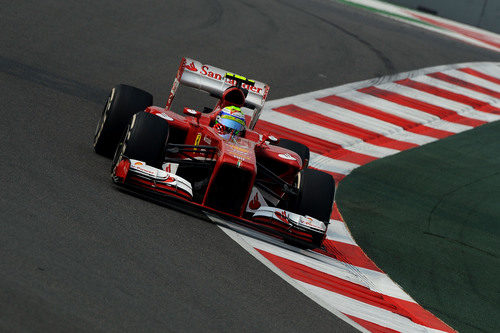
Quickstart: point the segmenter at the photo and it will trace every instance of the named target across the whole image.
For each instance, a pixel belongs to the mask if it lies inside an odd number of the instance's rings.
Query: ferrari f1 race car
[[[308,167],[309,149],[305,145],[286,139],[277,139],[269,133],[258,133],[254,129],[269,91],[269,85],[256,81],[183,57],[165,107],[152,106],[152,95],[144,90],[125,85],[117,85],[112,89],[97,126],[93,145],[95,152],[112,159],[112,181],[119,186],[151,199],[214,221],[222,221],[239,224],[281,238],[288,243],[305,248],[320,247],[326,233],[334,199],[335,183],[331,175]],[[217,100],[213,108],[204,107],[203,112],[187,107],[179,114],[171,110],[172,102],[180,85],[191,87],[208,93]]]

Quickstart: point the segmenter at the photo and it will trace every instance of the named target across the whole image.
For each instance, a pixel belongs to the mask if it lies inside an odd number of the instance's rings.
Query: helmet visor
[[[216,130],[221,134],[225,134],[238,135],[244,130],[245,126],[241,124],[241,120],[237,119],[230,119],[234,117],[222,116],[224,117],[219,118],[216,125],[215,126]]]

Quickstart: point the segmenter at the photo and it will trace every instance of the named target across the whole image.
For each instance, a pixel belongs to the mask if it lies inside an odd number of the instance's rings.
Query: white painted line
[[[297,252],[283,247],[261,241],[261,240],[250,238],[245,238],[246,242],[254,248],[262,250],[322,272],[339,278],[368,288],[373,291],[389,296],[414,303],[416,302],[385,274],[377,271],[355,266],[333,258],[322,255],[313,251],[301,251]]]
[[[316,100],[308,100],[297,104],[297,106],[310,110],[330,118],[334,119],[368,130],[381,134],[390,134],[399,132],[403,130],[400,126],[397,126],[390,123],[349,110],[344,108],[329,104]]]
[[[265,120],[286,128],[290,128],[296,131],[340,145],[344,147],[349,146],[362,141],[361,139],[357,138],[332,130],[319,126],[311,124],[307,122],[281,113],[271,110],[267,111],[261,115],[261,119]]]
[[[421,135],[406,131],[402,131],[399,133],[392,134],[390,135],[385,135],[389,138],[401,141],[410,142],[418,145],[422,145],[436,141],[437,139],[432,137]]]
[[[486,75],[487,75],[500,79],[500,63],[496,66],[491,66],[486,69],[474,68],[475,70]]]
[[[395,140],[399,140],[420,145],[427,143],[432,142],[432,138],[414,133],[408,132],[401,127],[385,121],[380,120],[376,118],[365,115],[337,106],[326,103],[316,100],[308,100],[298,104],[297,106],[310,110],[331,118],[371,131]],[[351,99],[346,96],[344,93],[344,98]]]
[[[490,81],[477,77],[461,71],[455,70],[450,70],[443,73],[445,74],[461,80],[466,81],[473,84],[498,92],[500,92],[500,85]]]
[[[333,172],[346,175],[350,173],[354,169],[361,165],[340,160],[334,159],[312,152],[310,154],[310,166],[319,169]]]
[[[326,238],[333,241],[358,246],[349,231],[345,223],[337,220],[331,219],[328,227],[327,232]]]
[[[325,302],[322,298],[318,297],[315,293],[310,292],[307,288],[305,288],[296,280],[291,278],[280,270],[245,241],[242,235],[228,228],[220,227],[226,234],[269,269],[291,285],[308,297],[333,314],[337,317],[360,331],[369,333],[369,331],[342,313],[333,306],[334,303]]]
[[[378,146],[370,144],[371,143],[362,142],[355,145],[346,148],[346,149],[363,154],[376,157],[379,158],[385,157],[396,154],[400,152],[400,150],[392,149]]]
[[[380,98],[357,92],[353,92],[353,96],[352,99],[360,103],[364,102],[379,110],[411,121],[416,122],[431,128],[445,130],[454,133],[459,133],[470,128],[469,126],[453,123],[442,119],[436,116],[419,110],[394,103]],[[430,143],[435,140],[429,140]],[[364,97],[360,96],[364,94]]]
[[[434,329],[414,323],[409,319],[405,317],[387,310],[350,298],[340,294],[311,285],[301,281],[297,281],[303,288],[314,294],[325,302],[337,305],[338,310],[343,313],[357,317],[387,328],[401,332],[442,332],[442,331]]]
[[[437,79],[427,76],[414,77],[413,80],[443,89],[456,93],[460,94],[491,104],[497,102],[497,99],[491,96],[462,87]]]
[[[407,97],[413,98],[423,102],[429,103],[453,111],[462,116],[489,122],[500,119],[500,116],[494,114],[478,111],[469,105],[461,103],[412,88],[396,84],[387,83],[378,87],[389,90]]]
[[[360,104],[367,105],[373,108],[386,113],[402,118],[415,123],[425,124],[433,121],[440,120],[440,118],[431,114],[396,104],[383,99],[378,98],[371,95],[366,94],[356,91],[352,91],[352,92],[340,94],[339,96],[353,101]]]
[[[494,70],[500,72],[500,62],[496,63],[490,62],[468,62],[466,63],[462,63],[450,65],[443,65],[416,70],[397,74],[374,78],[362,81],[350,83],[335,87],[328,88],[297,95],[274,100],[265,103],[264,110],[269,110],[273,108],[291,104],[296,104],[307,99],[317,99],[328,96],[335,95],[339,95],[346,92],[351,92],[355,90],[374,85],[379,85],[385,83],[411,78],[412,79],[425,76],[425,74],[437,72],[443,72],[451,69],[471,67],[486,74]],[[492,103],[494,98],[489,97]],[[263,110],[262,114],[266,114]]]
[[[376,157],[384,157],[400,152],[397,150],[373,145],[365,142],[361,139],[354,137],[320,126],[311,124],[305,121],[271,110],[266,110],[266,113],[262,114],[261,119],[265,120],[284,127],[289,128],[314,137],[337,144],[350,150],[363,154]]]
[[[457,124],[445,121],[434,121],[434,122],[426,124],[425,125],[431,128],[440,130],[450,132],[454,134],[460,133],[467,130],[471,129],[471,127],[465,125]]]

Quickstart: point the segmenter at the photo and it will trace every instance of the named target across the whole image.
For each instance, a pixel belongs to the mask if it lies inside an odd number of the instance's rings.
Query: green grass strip
[[[375,161],[355,170],[340,183],[337,195],[339,209],[357,242],[374,262],[425,308],[432,312],[448,324],[462,332],[499,332],[500,318],[498,311],[500,307],[500,120],[463,133],[389,157]]]

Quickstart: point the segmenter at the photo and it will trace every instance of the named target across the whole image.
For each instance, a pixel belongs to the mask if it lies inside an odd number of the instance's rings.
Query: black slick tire
[[[114,164],[124,156],[130,159],[140,160],[148,165],[158,168],[161,168],[164,159],[167,140],[168,140],[169,128],[167,121],[155,115],[145,112],[139,112],[133,116],[123,137],[115,153]]]
[[[132,116],[136,113],[144,110],[153,104],[153,96],[149,93],[143,90],[130,86],[121,84],[114,87],[111,91],[102,113],[95,132],[93,146],[96,153],[106,157],[113,157],[117,145]]]
[[[334,201],[335,189],[335,183],[334,179],[330,174],[314,169],[305,169],[300,173],[299,188],[299,195],[292,211],[304,216],[307,215],[317,219],[327,224],[329,223],[331,213]]]
[[[288,210],[301,215],[315,218],[323,222],[328,226],[333,206],[335,193],[335,181],[333,177],[327,173],[313,169],[304,169],[299,174],[297,182],[299,189],[299,195],[288,203]],[[324,236],[318,233],[314,235],[311,243],[307,243],[296,239],[292,237],[284,236],[285,243],[301,248],[313,248],[320,247]]]

